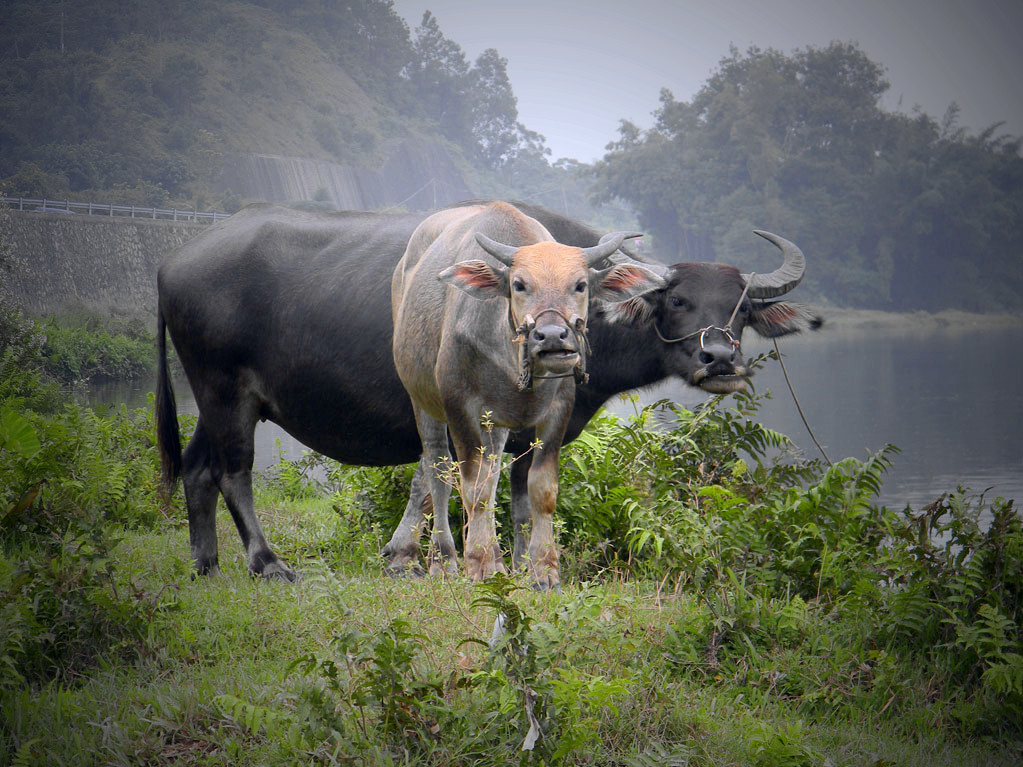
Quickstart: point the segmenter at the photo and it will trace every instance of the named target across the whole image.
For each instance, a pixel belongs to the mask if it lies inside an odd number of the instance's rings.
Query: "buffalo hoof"
[[[408,562],[417,558],[419,550],[418,543],[409,539],[404,539],[397,544],[393,538],[380,551],[381,556],[387,561],[389,568],[393,563],[397,566],[403,566]]]
[[[197,565],[195,570],[192,574],[192,580],[199,578],[212,578],[219,577],[221,573],[218,562],[215,560]]]
[[[385,566],[385,573],[389,576],[395,578],[411,577],[414,578],[421,578],[426,575],[426,571],[413,559],[406,558],[400,561],[393,559]]]
[[[499,549],[496,545],[491,548],[484,548],[466,557],[466,573],[471,582],[481,582],[498,572],[507,573],[500,555]]]
[[[265,568],[257,575],[266,580],[292,583],[298,581],[298,575],[288,567],[282,563],[278,563],[277,565]]]
[[[275,580],[285,582],[296,582],[297,574],[275,555],[271,552],[265,552],[254,557],[249,566],[249,570],[252,575],[268,580]]]
[[[381,555],[386,560],[385,572],[392,577],[403,577],[407,576],[420,577],[425,576],[426,572],[418,563],[419,549],[418,544],[414,542],[395,543],[393,539],[381,549]]]
[[[538,591],[545,592],[552,591],[556,593],[561,593],[562,589],[561,587],[559,574],[555,571],[550,571],[545,574],[534,574],[533,588]]]
[[[429,560],[429,574],[433,577],[449,577],[458,575],[459,571],[459,566],[456,558],[450,557],[436,557]]]

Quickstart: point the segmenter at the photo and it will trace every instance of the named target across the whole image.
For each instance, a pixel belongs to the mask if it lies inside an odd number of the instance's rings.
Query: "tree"
[[[471,72],[470,83],[472,136],[479,156],[485,166],[492,168],[500,167],[511,155],[521,141],[528,142],[529,138],[518,121],[517,103],[507,73],[507,60],[501,57],[496,50],[491,48],[483,52],[477,59]]]
[[[419,102],[429,118],[436,122],[446,137],[464,145],[472,145],[472,122],[470,97],[471,83],[468,64],[463,51],[458,45],[444,36],[435,17],[427,10],[420,25],[416,30],[412,48],[412,59],[406,69],[406,75]]]
[[[940,125],[927,115],[908,116],[884,112],[878,101],[888,87],[881,68],[854,46],[837,43],[822,49],[808,48],[789,55],[752,48],[742,55],[733,49],[689,104],[663,90],[654,128],[644,132],[626,122],[597,169],[597,199],[624,198],[636,206],[642,227],[653,234],[659,251],[670,260],[727,260],[754,271],[770,267],[748,256],[750,228],[770,228],[798,242],[814,261],[805,284],[812,292],[841,304],[887,308],[928,309],[950,306],[975,309],[1020,307],[1023,278],[1017,264],[1023,228],[1023,190],[1019,140],[997,135],[997,124],[973,138],[959,127],[954,105]]]
[[[202,99],[203,93],[202,81],[206,74],[206,68],[187,53],[179,52],[168,58],[155,82],[155,91],[178,116],[191,116],[193,105]]]

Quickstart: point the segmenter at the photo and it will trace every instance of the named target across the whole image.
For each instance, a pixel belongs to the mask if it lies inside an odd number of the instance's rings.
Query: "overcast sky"
[[[884,108],[909,112],[916,105],[939,120],[953,100],[961,107],[960,123],[975,133],[1003,119],[1001,132],[1023,136],[1023,40],[1023,0],[735,0],[394,0],[394,7],[414,32],[427,8],[434,13],[445,36],[460,44],[471,63],[485,48],[496,48],[506,60],[522,123],[545,136],[555,158],[570,157],[586,162],[602,157],[605,145],[616,138],[620,118],[649,128],[662,86],[671,90],[677,100],[689,101],[734,45],[744,52],[751,44],[791,54],[796,48],[827,46],[831,41],[854,42],[874,61],[884,66],[891,87],[883,102]]]

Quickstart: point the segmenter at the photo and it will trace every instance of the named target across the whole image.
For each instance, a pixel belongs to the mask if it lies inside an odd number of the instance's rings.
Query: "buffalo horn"
[[[748,294],[751,298],[768,299],[783,295],[797,286],[803,278],[805,271],[805,257],[799,248],[793,243],[775,234],[761,230],[754,230],[754,233],[768,240],[782,251],[784,262],[778,269],[768,274],[742,275],[749,285]]]
[[[619,252],[614,253],[607,257],[607,262],[611,265],[626,263],[638,263],[663,279],[667,279],[668,267],[659,262],[641,254],[633,248],[631,243],[624,242],[619,247]],[[629,237],[641,236],[635,233],[628,233]],[[601,241],[614,235],[610,234],[604,236]]]
[[[514,256],[518,249],[517,247],[507,245],[496,241],[490,238],[483,233],[477,232],[475,238],[480,247],[499,261],[506,266],[511,267],[513,263]]]
[[[625,240],[642,236],[642,233],[634,232],[616,232],[603,235],[596,246],[581,249],[588,266],[595,267],[598,262],[608,257],[619,249]]]

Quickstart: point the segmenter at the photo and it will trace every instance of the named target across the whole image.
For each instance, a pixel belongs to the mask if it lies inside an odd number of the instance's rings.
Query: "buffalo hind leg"
[[[183,453],[182,466],[182,477],[189,523],[190,548],[194,566],[198,575],[219,575],[218,546],[215,514],[219,491],[213,475],[211,446],[201,416],[192,438]]]
[[[249,573],[271,579],[294,581],[296,577],[293,571],[279,559],[269,546],[255,513],[252,486],[252,467],[254,456],[254,431],[258,416],[258,406],[254,400],[237,393],[225,398],[213,398],[208,390],[200,397],[196,391],[197,401],[205,421],[205,429],[213,457],[212,476],[223,496],[245,548]],[[225,401],[234,403],[230,408],[220,405]]]
[[[249,573],[269,579],[296,581],[296,575],[272,550],[267,542],[254,511],[251,469],[238,469],[221,475],[218,484],[237,528],[247,555]]]
[[[513,568],[517,570],[523,569],[526,565],[527,551],[527,540],[531,523],[532,511],[529,500],[528,485],[528,476],[533,454],[528,453],[513,459],[509,470],[510,482],[511,509],[513,524],[514,541],[513,552]]]

